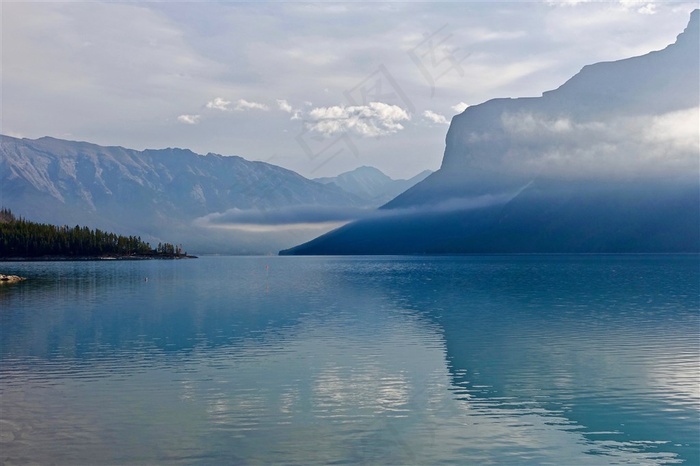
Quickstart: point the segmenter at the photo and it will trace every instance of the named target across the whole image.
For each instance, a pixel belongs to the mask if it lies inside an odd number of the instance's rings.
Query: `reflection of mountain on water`
[[[492,257],[417,261],[415,267],[389,271],[383,283],[387,293],[396,296],[397,305],[407,305],[440,325],[444,333],[447,360],[456,396],[475,407],[484,406],[489,414],[499,411],[539,412],[557,419],[567,419],[589,440],[611,452],[620,449],[677,453],[692,464],[698,463],[697,432],[697,410],[699,395],[697,388],[697,323],[698,269],[696,256],[622,256],[534,257],[525,256],[505,258]]]
[[[225,277],[201,274],[197,264],[180,264],[176,267],[151,261],[120,265],[97,262],[48,263],[38,273],[31,270],[26,274],[32,277],[23,287],[17,287],[0,298],[6,311],[2,314],[3,328],[8,330],[0,341],[0,356],[10,355],[48,359],[67,357],[89,360],[118,352],[124,356],[137,349],[147,352],[180,353],[185,355],[196,347],[212,348],[224,345],[240,344],[248,340],[260,342],[276,331],[293,327],[297,323],[303,309],[286,309],[284,289],[270,294],[270,279],[263,260],[238,258],[244,267]],[[33,329],[32,339],[21,333],[10,331],[13,327]],[[13,312],[24,300],[22,307],[35,308],[36,312],[27,313]]]

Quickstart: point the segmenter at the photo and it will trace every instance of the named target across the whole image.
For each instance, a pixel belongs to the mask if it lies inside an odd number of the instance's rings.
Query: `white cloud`
[[[656,12],[657,5],[652,2],[648,3],[644,3],[638,0],[617,0],[621,7],[627,10],[635,10],[639,13],[644,14],[655,14]]]
[[[464,102],[460,102],[457,104],[452,106],[451,109],[459,113],[461,113],[469,107],[469,105]]]
[[[293,112],[293,108],[292,107],[286,100],[282,99],[277,99],[277,104],[279,109],[287,113],[291,113]]]
[[[437,124],[444,124],[449,125],[449,121],[442,115],[437,113],[430,110],[427,110],[423,112],[423,117],[424,117],[430,121]]]
[[[236,229],[251,231],[275,231],[285,228],[300,229],[339,226],[355,220],[421,215],[427,213],[461,211],[482,208],[489,206],[504,204],[511,200],[528,186],[527,185],[499,194],[488,194],[459,198],[452,198],[430,205],[388,210],[366,209],[348,206],[337,206],[299,205],[265,209],[241,209],[235,208],[220,212],[211,213],[193,220],[198,227]]]
[[[228,111],[229,110],[228,106],[232,103],[231,102],[219,97],[217,97],[213,100],[208,102],[206,105],[207,108],[212,109],[224,111]]]
[[[200,119],[200,115],[196,115],[184,114],[177,117],[177,120],[182,123],[194,125],[194,124],[198,124]]]
[[[503,126],[508,132],[522,136],[530,136],[541,137],[546,134],[557,133],[561,133],[571,131],[572,125],[571,120],[565,117],[549,118],[528,113],[512,114],[502,114],[501,121]],[[582,125],[577,127],[581,129]]]
[[[306,124],[307,129],[321,134],[327,137],[344,132],[349,132],[364,137],[381,136],[398,132],[404,128],[400,122],[410,120],[410,115],[401,107],[380,102],[372,102],[367,105],[357,106],[338,106],[314,108],[309,112]]]
[[[371,210],[350,207],[310,205],[298,205],[278,208],[262,209],[243,209],[233,208],[221,213],[212,213],[200,218],[196,222],[201,225],[213,226],[230,225],[285,225],[340,222],[347,222],[371,213]]]
[[[255,102],[251,102],[244,99],[239,99],[236,103],[235,110],[239,111],[250,110],[259,110],[266,111],[269,109],[267,105],[261,103]]]
[[[698,149],[700,145],[700,109],[695,107],[653,116],[619,116],[601,121],[580,122],[565,116],[551,116],[528,113],[504,114],[501,118],[502,127],[514,149],[506,152],[501,160],[494,158],[487,163],[500,164],[504,169],[542,174],[576,176],[656,175],[664,173],[698,173]],[[492,137],[499,138],[495,132]]]
[[[618,1],[605,2],[613,5],[617,4],[626,9],[633,9],[641,5],[641,7],[637,11],[644,14],[654,14],[656,9],[656,5],[652,3],[643,4],[638,0],[616,0]],[[598,0],[547,0],[546,3],[555,6],[576,6],[580,4],[593,3],[598,3]]]
[[[656,5],[651,3],[648,3],[637,10],[639,13],[644,14],[652,15],[656,13]]]
[[[545,4],[546,3],[550,5],[557,6],[575,6],[582,3],[587,3],[593,0],[546,0]]]
[[[646,15],[653,15],[657,13],[659,5],[668,6],[663,4],[672,2],[650,2],[646,3],[638,0],[621,0],[606,2],[599,2],[599,0],[547,0],[546,3],[555,6],[577,6],[581,4],[600,3],[605,3],[622,11],[635,11],[638,13]]]
[[[697,156],[700,146],[700,107],[696,107],[689,109],[671,112],[653,117],[647,127],[649,129],[644,132],[644,140],[650,143],[669,145],[677,150],[693,153]]]

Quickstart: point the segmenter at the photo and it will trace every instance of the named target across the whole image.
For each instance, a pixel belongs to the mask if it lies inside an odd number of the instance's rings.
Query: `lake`
[[[381,257],[205,257],[195,260],[0,263],[0,272],[28,276],[28,282],[0,287],[0,461],[4,464],[304,464],[551,464],[555,465],[666,464],[700,465],[700,262],[697,255],[539,256]]]

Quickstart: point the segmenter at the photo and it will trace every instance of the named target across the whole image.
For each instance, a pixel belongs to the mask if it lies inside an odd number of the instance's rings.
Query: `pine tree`
[[[182,255],[182,248],[180,244],[177,248],[172,244],[168,243],[159,243],[157,249],[153,249],[150,244],[135,236],[123,236],[79,225],[72,228],[65,226],[57,226],[32,222],[26,220],[21,217],[17,218],[10,209],[2,207],[0,211],[0,257],[24,257],[28,258],[46,256],[91,257],[105,255],[131,256],[136,255],[157,255],[165,257],[174,257]]]

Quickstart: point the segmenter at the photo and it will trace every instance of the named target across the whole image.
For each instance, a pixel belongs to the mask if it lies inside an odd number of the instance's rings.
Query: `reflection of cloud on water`
[[[700,365],[700,352],[685,352],[685,358],[679,360],[678,355],[683,353],[677,350],[666,354],[662,353],[656,355],[656,359],[648,366],[647,373],[650,386],[655,387],[658,395],[665,401],[673,405],[691,406],[696,409],[700,409],[700,373],[698,369]],[[685,348],[694,347],[700,350],[700,342],[696,341],[686,344]]]
[[[277,333],[266,348],[251,342],[249,347],[233,350],[225,348],[207,352],[207,359],[217,361],[208,370],[198,373],[197,379],[229,379],[237,382],[209,398],[221,404],[208,412],[240,435],[241,448],[264,462],[276,462],[282,450],[286,461],[316,464],[347,460],[401,464],[428,464],[435,458],[459,461],[508,463],[525,461],[537,464],[548,462],[573,465],[607,465],[613,462],[632,464],[662,464],[675,461],[674,453],[663,452],[663,443],[628,441],[621,432],[592,433],[566,417],[566,413],[545,409],[538,401],[515,398],[487,396],[488,387],[455,386],[447,366],[443,338],[430,324],[403,310],[375,307],[359,316],[342,312],[319,319],[311,318],[289,332]],[[565,390],[575,383],[574,375],[561,373],[554,378],[558,387]],[[277,453],[266,451],[263,443],[271,438],[279,439],[281,446]],[[319,461],[310,461],[304,446],[312,445]],[[366,322],[372,322],[372,335],[367,335]],[[373,308],[355,301],[357,308]],[[208,390],[203,384],[197,391]]]
[[[349,373],[343,368],[331,365],[326,367],[318,374],[314,383],[314,404],[321,413],[337,413],[338,411],[353,410],[367,411],[373,413],[379,413],[387,411],[406,411],[406,406],[409,401],[409,393],[411,388],[407,379],[400,374],[388,374],[376,369],[361,367],[354,369],[350,369]]]
[[[180,400],[185,401],[193,401],[196,397],[196,388],[192,382],[187,380],[184,380],[180,383],[182,391],[180,395]]]
[[[280,396],[280,406],[279,411],[284,414],[289,414],[295,411],[300,409],[299,404],[300,399],[300,395],[298,390],[293,388],[288,388],[282,392]]]
[[[224,444],[241,455],[267,464],[284,460],[291,463],[324,464],[356,458],[359,463],[373,461],[388,464],[429,464],[434,457],[457,461],[511,463],[516,459],[540,463],[606,465],[616,461],[631,464],[660,464],[675,460],[670,453],[643,451],[651,445],[611,439],[611,434],[593,442],[584,436],[580,427],[559,414],[545,410],[534,403],[519,403],[506,398],[486,398],[455,394],[443,349],[437,344],[442,338],[414,319],[387,321],[379,341],[363,335],[360,320],[340,320],[325,326],[317,322],[289,334],[277,335],[274,352],[267,348],[241,348],[223,347],[202,351],[181,369],[165,362],[153,370],[158,379],[180,380],[179,390],[160,392],[151,390],[154,374],[135,371],[129,378],[98,378],[88,386],[67,380],[64,387],[74,394],[72,398],[59,397],[36,399],[30,395],[25,402],[6,397],[3,406],[31,406],[38,418],[23,420],[34,425],[33,440],[51,448],[52,443],[42,436],[45,412],[59,419],[79,419],[95,406],[97,393],[106,392],[106,386],[126,403],[134,387],[146,387],[137,396],[143,397],[135,409],[142,410],[139,433],[167,421],[172,428],[208,433],[195,439],[188,435],[188,451],[208,451]],[[98,449],[110,427],[93,418],[88,429]],[[162,448],[173,458],[184,453],[182,431]],[[63,434],[74,441],[85,432],[84,422],[64,426]],[[152,458],[159,452],[140,451],[127,458]],[[22,445],[3,444],[3,451],[21,451]],[[173,406],[181,406],[188,405],[187,413],[173,413]],[[3,410],[2,417],[12,419],[15,409]],[[356,363],[375,358],[373,367]],[[338,334],[339,325],[345,325],[344,334]],[[12,374],[14,379],[22,379],[24,374]],[[162,434],[151,441],[162,442]]]

